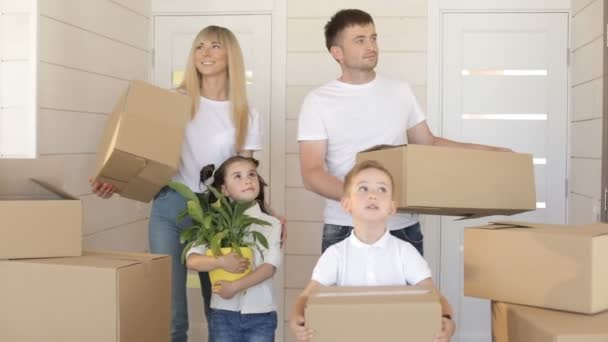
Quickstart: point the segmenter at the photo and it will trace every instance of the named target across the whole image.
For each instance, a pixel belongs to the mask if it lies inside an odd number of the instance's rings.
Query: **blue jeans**
[[[274,342],[274,337],[277,326],[277,315],[275,311],[267,313],[251,314],[242,314],[239,312],[215,309],[211,309],[209,325],[210,331],[210,342]]]
[[[172,301],[171,342],[187,342],[187,333],[189,328],[186,289],[186,279],[187,273],[185,265],[181,261],[181,255],[184,245],[180,243],[179,236],[182,230],[192,224],[192,221],[188,218],[178,225],[176,222],[177,215],[186,207],[186,202],[183,197],[173,190],[165,186],[159,191],[154,200],[152,207],[149,224],[149,241],[151,253],[165,254],[172,256],[172,277],[171,281],[172,295]],[[208,300],[205,300],[206,311],[208,308]],[[211,290],[209,285],[208,293],[210,298],[211,294]]]
[[[343,240],[350,235],[353,227],[349,226],[342,226],[330,224],[325,224],[323,229],[322,246],[322,253],[330,246]],[[423,234],[422,234],[420,225],[418,222],[410,226],[396,230],[391,230],[390,234],[402,240],[411,243],[423,256]]]

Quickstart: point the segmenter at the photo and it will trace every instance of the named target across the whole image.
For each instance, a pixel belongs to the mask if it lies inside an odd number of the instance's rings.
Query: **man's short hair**
[[[328,50],[335,45],[339,35],[345,28],[356,25],[363,26],[374,23],[371,15],[364,11],[357,9],[343,9],[334,14],[326,24],[324,28],[325,40],[326,46]]]
[[[392,176],[390,172],[380,163],[374,160],[367,160],[362,162],[358,163],[346,174],[343,187],[344,194],[348,194],[350,192],[352,185],[352,180],[360,173],[365,170],[370,169],[375,169],[387,175],[390,181],[390,186],[392,191],[394,185],[394,181]]]

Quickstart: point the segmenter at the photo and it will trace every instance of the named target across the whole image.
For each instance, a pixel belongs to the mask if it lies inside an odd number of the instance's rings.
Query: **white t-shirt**
[[[383,144],[398,145],[407,143],[406,131],[426,119],[408,84],[404,82],[388,79],[377,74],[374,80],[365,84],[355,85],[333,80],[309,93],[302,104],[299,120],[298,141],[327,140],[326,164],[329,173],[343,181],[346,174],[355,164],[357,153],[376,145]],[[324,215],[326,223],[347,226],[353,226],[352,218],[341,206],[338,201],[327,199]],[[408,214],[399,213],[389,218],[388,228],[392,230],[406,227],[418,222],[417,216]]]
[[[346,239],[329,247],[322,255],[318,261],[312,273],[312,279],[326,286],[382,286],[405,285],[416,285],[421,281],[431,277],[431,272],[427,263],[413,245],[392,236],[387,229],[383,236],[372,245],[366,244],[357,238],[354,232]]]
[[[202,192],[206,189],[200,184],[200,174],[201,168],[209,164],[214,164],[216,168],[228,158],[237,154],[236,147],[235,130],[232,118],[231,105],[229,101],[216,101],[201,97],[198,111],[194,117],[187,125],[182,149],[180,165],[178,172],[172,180],[184,183],[194,192]],[[249,123],[246,139],[242,150],[262,150],[262,128],[260,115],[254,108],[250,108]]]
[[[273,297],[273,280],[270,278],[242,292],[237,294],[231,299],[224,299],[218,295],[212,293],[211,302],[211,307],[215,309],[227,310],[236,312],[240,311],[244,314],[259,313],[265,313],[278,310]],[[263,226],[255,224],[249,226],[251,230],[260,232],[266,237],[269,246],[268,250],[262,247],[262,255],[254,246],[253,251],[253,269],[255,270],[263,264],[269,264],[278,269],[281,266],[282,256],[280,244],[281,228],[281,224],[279,220],[262,212],[259,205],[254,205],[245,212],[248,215],[271,223],[271,226]],[[194,253],[204,255],[207,249],[207,245],[202,245],[191,248],[187,253],[187,257]]]

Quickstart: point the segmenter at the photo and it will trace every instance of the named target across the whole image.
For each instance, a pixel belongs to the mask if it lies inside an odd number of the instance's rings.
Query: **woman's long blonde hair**
[[[247,135],[249,120],[249,109],[246,92],[246,85],[244,61],[241,49],[235,35],[229,30],[223,27],[215,26],[208,26],[201,30],[193,41],[187,62],[183,80],[178,87],[178,89],[190,96],[193,104],[192,109],[192,117],[198,112],[200,100],[202,83],[202,77],[195,65],[194,59],[196,50],[203,38],[212,37],[218,41],[221,46],[226,48],[227,52],[228,66],[228,99],[231,105],[232,115],[232,119],[235,129],[236,151],[242,150]]]

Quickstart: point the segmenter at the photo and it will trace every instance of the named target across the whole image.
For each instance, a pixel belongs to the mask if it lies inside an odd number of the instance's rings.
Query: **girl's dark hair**
[[[236,155],[225,160],[216,170],[214,165],[210,164],[203,167],[200,172],[200,182],[204,184],[212,177],[213,179],[210,185],[219,191],[221,191],[222,187],[225,183],[226,171],[229,166],[240,161],[250,162],[255,166],[256,170],[259,165],[259,161],[256,158],[240,156]],[[259,189],[259,193],[255,200],[259,205],[263,213],[269,214],[265,206],[265,187],[268,185],[258,173]],[[209,193],[210,202],[214,202],[217,200],[213,194]]]

